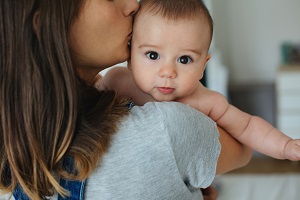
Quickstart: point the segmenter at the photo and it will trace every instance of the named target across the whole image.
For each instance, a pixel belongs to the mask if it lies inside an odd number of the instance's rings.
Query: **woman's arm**
[[[221,144],[221,150],[218,161],[217,165],[216,174],[222,174],[241,167],[245,166],[250,160],[252,156],[252,149],[240,143],[221,128],[219,126],[218,128],[220,135],[220,136],[219,140]]]

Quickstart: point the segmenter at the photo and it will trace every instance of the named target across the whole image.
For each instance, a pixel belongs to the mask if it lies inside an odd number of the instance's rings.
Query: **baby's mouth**
[[[157,90],[162,93],[165,94],[171,94],[176,90],[174,88],[166,87],[157,87]]]

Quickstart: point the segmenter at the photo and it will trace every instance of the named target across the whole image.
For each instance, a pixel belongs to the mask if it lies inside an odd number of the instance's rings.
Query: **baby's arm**
[[[102,84],[102,88],[108,89],[116,91],[118,96],[121,97],[125,97],[129,98],[137,105],[143,105],[147,102],[151,101],[155,101],[154,100],[151,96],[144,93],[138,88],[133,79],[131,71],[126,67],[114,67],[108,71],[102,79],[101,84]]]
[[[256,116],[252,116],[229,104],[225,97],[219,93],[209,90],[200,84],[198,91],[200,91],[196,96],[192,96],[181,101],[182,102],[189,104],[207,115],[214,120],[217,124],[228,132],[239,141],[262,153],[275,158],[279,159],[300,160],[300,140],[293,140],[284,134],[267,122],[261,118]]]

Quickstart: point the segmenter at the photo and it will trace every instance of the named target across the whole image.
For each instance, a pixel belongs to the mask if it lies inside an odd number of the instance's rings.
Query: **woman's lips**
[[[174,88],[166,87],[157,87],[157,90],[162,93],[165,94],[171,94],[176,90]]]

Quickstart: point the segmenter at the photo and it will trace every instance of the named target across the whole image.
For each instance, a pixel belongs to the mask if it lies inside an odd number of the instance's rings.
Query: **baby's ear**
[[[205,62],[203,71],[204,71],[207,65],[207,64],[211,57],[212,56],[208,53],[205,59],[206,61]]]
[[[200,75],[199,80],[201,80],[203,78],[204,72],[206,68],[207,64],[211,57],[210,53],[209,55],[208,53],[205,59],[205,61],[202,72]]]

